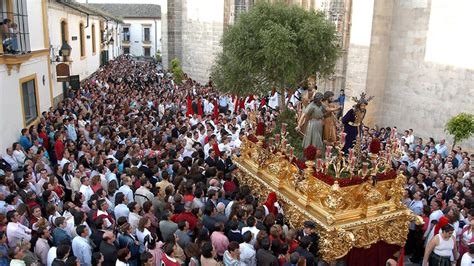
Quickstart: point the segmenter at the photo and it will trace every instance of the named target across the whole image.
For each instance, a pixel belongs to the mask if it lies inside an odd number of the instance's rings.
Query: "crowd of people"
[[[271,128],[279,112],[272,94],[266,101],[252,96],[239,99],[219,93],[212,85],[212,81],[202,85],[188,78],[178,85],[169,73],[159,71],[153,63],[137,61],[123,55],[100,69],[54,108],[42,113],[38,124],[22,130],[18,141],[7,148],[0,161],[0,265],[193,265],[317,265],[319,259],[317,225],[312,221],[304,221],[304,228],[291,228],[274,192],[266,198],[258,198],[248,186],[240,184],[236,177],[239,170],[232,162],[233,156],[238,156],[242,138],[254,131],[249,112],[257,109],[260,117]],[[474,260],[474,218],[472,188],[474,173],[474,157],[458,147],[450,151],[444,141],[417,139],[409,129],[400,139],[403,156],[393,161],[395,168],[408,176],[404,204],[427,221],[424,226],[411,224],[405,254],[411,254],[414,261],[431,259],[455,261]],[[374,137],[383,143],[389,138],[392,128],[373,129],[363,128],[362,148],[367,150]],[[298,97],[289,96],[290,106],[296,106]]]
[[[257,108],[250,100],[234,108],[231,95],[227,102],[219,100],[219,94],[210,84],[200,85],[188,78],[182,85],[177,85],[169,74],[158,71],[154,64],[121,57],[101,69],[81,84],[81,89],[73,92],[56,107],[42,113],[39,124],[22,130],[18,142],[13,143],[2,156],[0,182],[0,265],[179,265],[303,265],[314,265],[318,256],[315,223],[307,220],[304,228],[289,228],[282,211],[275,207],[276,197],[270,194],[268,199],[258,199],[248,186],[240,185],[235,176],[238,169],[232,162],[232,155],[238,154],[242,137],[251,131],[251,125],[247,119],[246,108]],[[276,116],[275,111],[268,111],[268,120]]]

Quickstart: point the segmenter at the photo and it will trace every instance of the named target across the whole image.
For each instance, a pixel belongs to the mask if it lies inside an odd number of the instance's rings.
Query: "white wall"
[[[94,16],[89,16],[89,25],[86,29],[87,23],[87,15],[76,11],[65,6],[52,2],[51,1],[48,9],[50,41],[54,51],[54,55],[58,55],[59,50],[62,44],[61,41],[61,19],[67,19],[69,35],[68,42],[72,49],[70,58],[68,59],[73,61],[70,64],[70,75],[79,75],[81,80],[89,76],[99,68],[100,64],[100,54],[101,50],[100,37],[100,21],[98,17]],[[57,63],[53,63],[52,66],[53,92],[53,97],[57,97],[63,93],[63,86],[62,82],[57,82],[56,70],[55,69]],[[85,58],[81,59],[80,52],[80,37],[79,35],[80,29],[79,25],[81,21],[84,24],[85,36]],[[96,52],[93,54],[92,47],[92,25],[95,24],[95,32]],[[76,40],[72,40],[73,36],[78,38]],[[90,39],[86,37],[90,35]]]
[[[46,110],[50,107],[51,101],[49,86],[48,71],[48,63],[49,59],[47,55],[37,56],[37,52],[44,52],[45,48],[43,29],[43,16],[42,1],[38,0],[27,0],[28,21],[28,25],[30,36],[30,45],[33,56],[28,60],[22,63],[18,70],[15,65],[11,70],[9,75],[6,65],[0,63],[0,129],[0,154],[4,154],[6,148],[19,139],[21,129],[25,126],[23,123],[22,102],[20,90],[20,79],[35,74],[36,76],[38,87],[36,88],[38,96],[37,103],[41,112]],[[43,76],[45,81],[43,82]]]
[[[144,47],[151,47],[150,55],[154,57],[157,50],[162,51],[161,40],[161,19],[124,19],[124,24],[128,24],[121,27],[129,27],[130,33],[130,54],[133,56],[144,56]],[[148,27],[150,28],[150,38],[151,44],[146,46],[143,42],[143,28]],[[148,24],[152,26],[145,26],[142,24]],[[123,32],[123,30],[120,31]]]
[[[0,132],[0,154],[4,154],[6,147],[11,145],[13,142],[18,141],[20,134],[20,130],[24,127],[23,120],[22,106],[21,103],[22,102],[20,90],[21,90],[19,82],[21,78],[36,74],[38,87],[36,89],[38,93],[37,105],[39,101],[40,116],[42,111],[47,111],[51,104],[48,74],[48,57],[45,56],[33,58],[21,65],[19,73],[15,68],[11,70],[11,75],[8,75],[6,65],[0,65],[0,126],[2,129]],[[43,85],[43,76],[46,82]]]
[[[30,37],[30,41],[31,51],[39,50],[45,48],[44,44],[43,25],[42,1],[43,0],[28,0],[27,2],[28,20],[28,24]]]

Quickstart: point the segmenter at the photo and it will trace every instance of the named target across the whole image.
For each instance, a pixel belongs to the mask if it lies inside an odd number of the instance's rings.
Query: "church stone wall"
[[[474,69],[470,69],[432,62],[425,60],[425,54],[429,32],[437,29],[431,28],[434,22],[429,20],[433,2],[438,0],[429,1],[415,0],[394,0],[392,23],[388,71],[385,82],[383,104],[380,109],[383,114],[376,120],[379,125],[397,125],[399,129],[413,128],[415,135],[426,138],[433,137],[437,140],[445,136],[444,127],[449,118],[461,112],[474,113]],[[462,143],[467,148],[474,149],[474,139]],[[466,1],[453,0],[450,4],[460,4],[457,9],[468,8],[461,5]],[[465,56],[474,59],[474,51],[465,51]],[[470,23],[470,17],[464,17],[466,28]]]
[[[207,82],[209,77],[210,69],[218,52],[222,49],[219,42],[223,33],[224,25],[224,0],[202,0],[198,1],[192,0],[168,0],[167,15],[167,22],[163,21],[163,29],[167,32],[163,46],[167,46],[163,50],[164,55],[163,59],[165,68],[169,67],[169,62],[174,58],[178,58],[182,65],[184,72],[188,73],[192,78],[200,82]]]

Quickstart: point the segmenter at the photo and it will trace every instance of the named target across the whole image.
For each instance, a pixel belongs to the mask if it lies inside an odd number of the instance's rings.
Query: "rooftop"
[[[125,18],[161,18],[161,6],[152,4],[106,4],[100,3],[102,4],[86,4],[93,8],[102,10],[108,13],[118,17]]]
[[[114,20],[120,22],[121,22],[121,19],[117,16],[101,9],[95,8],[92,6],[79,3],[74,0],[56,0],[56,2],[64,5],[74,9],[80,12],[92,15],[100,16],[110,20]]]

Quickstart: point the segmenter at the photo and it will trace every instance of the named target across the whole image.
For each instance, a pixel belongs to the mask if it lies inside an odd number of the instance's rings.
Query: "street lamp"
[[[109,41],[109,44],[113,46],[114,42],[114,40],[112,36]]]
[[[71,53],[72,47],[66,42],[64,42],[60,49],[63,56],[66,57],[70,56],[70,51]]]

